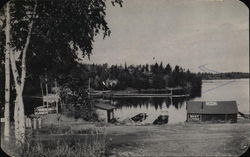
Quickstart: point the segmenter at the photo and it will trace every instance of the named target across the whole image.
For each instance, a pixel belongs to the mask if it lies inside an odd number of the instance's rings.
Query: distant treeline
[[[214,73],[216,74],[212,73],[198,73],[197,75],[203,79],[204,80],[208,80],[223,79],[235,79],[246,78],[250,78],[250,74],[249,73],[237,72],[229,72],[225,73]]]
[[[106,89],[123,90],[128,88],[139,89],[164,89],[167,87],[176,87],[201,88],[201,78],[196,74],[184,69],[177,65],[173,68],[168,64],[165,67],[162,62],[160,63],[156,63],[151,65],[147,64],[143,65],[131,65],[127,66],[127,64],[123,65],[114,65],[108,66],[108,64],[99,65],[95,64],[87,64],[81,65],[82,69],[86,69],[85,73],[89,75],[90,80],[91,88],[99,90]]]

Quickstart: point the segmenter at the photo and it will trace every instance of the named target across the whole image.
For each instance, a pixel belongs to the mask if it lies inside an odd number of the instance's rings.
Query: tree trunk
[[[25,126],[25,119],[23,118],[24,116],[24,106],[23,102],[21,86],[19,82],[18,83],[18,78],[20,78],[17,70],[16,63],[14,55],[14,53],[10,47],[10,53],[11,67],[14,80],[15,83],[16,95],[14,111],[15,130],[15,135],[18,143],[20,142],[24,142],[24,138],[23,137],[25,129],[22,127]]]
[[[6,36],[6,43],[5,48],[6,46],[5,55],[5,106],[4,115],[5,119],[4,130],[4,134],[5,140],[7,140],[9,139],[10,127],[10,114],[9,110],[10,104],[10,12],[9,1],[6,5],[6,28],[5,32]]]
[[[16,116],[17,120],[15,120],[15,136],[16,138],[18,143],[20,144],[24,142],[25,128],[25,121],[24,108],[23,99],[22,95],[18,94],[17,95],[16,100],[17,100],[15,104]]]
[[[26,57],[27,51],[30,41],[33,24],[33,19],[31,19],[31,21],[28,27],[28,34],[26,40],[26,41],[23,52],[22,53],[22,58],[21,73],[21,77],[18,73],[18,71],[16,65],[15,55],[13,51],[10,52],[11,64],[12,71],[14,79],[16,92],[17,94],[15,102],[14,114],[15,126],[15,135],[17,140],[21,142],[24,142],[25,126],[25,118],[24,107],[23,98],[22,96],[25,82],[26,72]],[[33,18],[35,17],[37,4],[36,2],[33,13]],[[18,82],[18,78],[20,78],[20,82]]]
[[[14,116],[15,124],[15,126],[19,118],[17,116],[18,111],[19,113],[18,109],[19,111],[19,105],[17,104],[21,101],[19,99],[22,95],[20,83],[19,84],[18,79],[19,75],[17,70],[16,63],[14,55],[14,53],[10,48],[10,56],[12,73],[14,78],[16,93],[17,95],[15,101]]]
[[[23,50],[22,61],[21,70],[22,68],[21,75],[21,90],[22,92],[24,87],[26,75],[26,56],[28,47],[30,42],[31,34],[33,26],[34,21],[35,20],[31,19],[31,21],[28,28],[28,34],[27,36],[25,45]],[[36,14],[37,2],[34,7],[33,13],[33,17],[31,18],[36,18],[35,17]]]

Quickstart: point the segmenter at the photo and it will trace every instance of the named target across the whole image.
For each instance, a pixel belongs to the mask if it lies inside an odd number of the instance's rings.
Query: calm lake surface
[[[130,118],[140,113],[146,113],[149,115],[146,121],[151,122],[164,112],[167,111],[169,116],[168,124],[175,123],[184,122],[186,119],[186,101],[190,100],[195,101],[225,101],[236,100],[237,102],[239,111],[243,113],[249,113],[249,79],[237,79],[233,80],[204,80],[202,86],[202,90],[201,97],[191,98],[193,99],[185,98],[147,98],[149,99],[141,98],[122,98],[113,100],[113,104],[117,107],[114,112],[115,117],[120,121],[125,119]]]

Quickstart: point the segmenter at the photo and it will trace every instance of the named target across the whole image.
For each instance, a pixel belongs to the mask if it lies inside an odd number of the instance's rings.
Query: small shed
[[[104,116],[103,118],[106,122],[110,122],[111,119],[114,118],[114,112],[115,106],[110,105],[108,104],[102,103],[98,103],[96,104],[95,105],[95,109],[96,107],[98,114],[99,112],[99,116],[103,115],[103,111],[106,111],[107,112],[107,116]]]
[[[238,110],[236,101],[188,101],[187,104],[187,120],[188,122],[193,121],[199,121],[206,122],[204,121],[219,122],[232,122],[236,123],[237,122],[237,118]]]

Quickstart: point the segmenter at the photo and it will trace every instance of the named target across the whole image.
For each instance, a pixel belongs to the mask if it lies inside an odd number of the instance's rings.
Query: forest
[[[173,68],[168,64],[164,66],[162,62],[158,63],[156,62],[155,64],[135,65],[127,65],[126,63],[123,65],[109,65],[106,63],[101,65],[99,64],[77,64],[76,68],[72,68],[72,71],[67,75],[61,76],[57,75],[60,84],[68,86],[70,88],[82,87],[86,89],[90,85],[92,89],[99,90],[125,90],[128,88],[137,89],[165,89],[169,87],[197,88],[201,88],[201,77],[197,76],[196,74],[184,69],[177,65]]]

